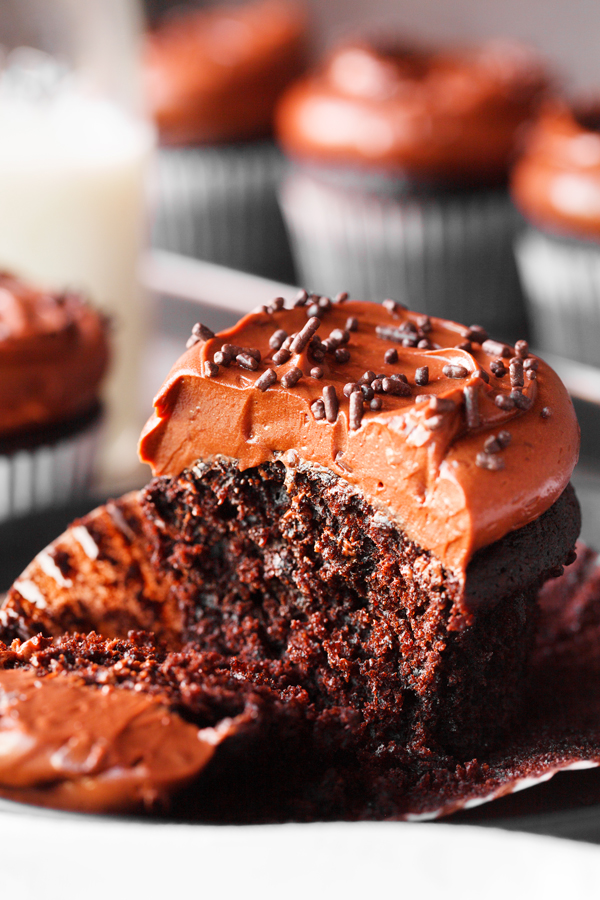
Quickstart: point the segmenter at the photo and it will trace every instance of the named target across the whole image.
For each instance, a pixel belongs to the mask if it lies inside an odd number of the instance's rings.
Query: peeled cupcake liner
[[[399,182],[399,190],[362,191],[326,181],[300,169],[289,172],[279,194],[301,283],[311,290],[330,295],[343,289],[359,299],[380,301],[389,296],[427,314],[483,325],[497,336],[517,338],[527,335],[526,313],[512,247],[522,219],[504,189],[444,192],[408,190],[406,182]]]
[[[598,339],[600,332],[600,244],[550,234],[529,226],[515,243],[515,253],[527,302],[529,306],[532,335],[536,348],[595,366],[600,366],[600,345]]]
[[[156,169],[156,211],[152,239],[155,247],[294,284],[293,264],[287,235],[277,200],[277,189],[283,169],[283,159],[272,142],[263,141],[223,146],[159,150]]]
[[[57,440],[9,453],[0,453],[0,523],[69,503],[90,493],[94,473],[97,452],[102,426],[101,417],[97,415],[94,420],[80,431]]]

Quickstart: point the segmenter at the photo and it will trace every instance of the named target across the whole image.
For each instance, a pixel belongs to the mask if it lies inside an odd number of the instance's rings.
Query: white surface
[[[467,826],[398,824],[394,823],[225,827],[124,823],[72,816],[53,817],[0,813],[0,884],[3,897],[24,900],[79,898],[86,900],[133,897],[145,900],[182,897],[253,898],[287,900],[314,898],[370,900],[400,898],[459,900],[515,897],[580,898],[596,896],[600,866],[600,848],[551,838]]]

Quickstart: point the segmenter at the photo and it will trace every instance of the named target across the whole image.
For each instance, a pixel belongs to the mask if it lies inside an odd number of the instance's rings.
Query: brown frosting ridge
[[[579,432],[572,404],[559,378],[542,360],[529,360],[538,369],[533,381],[525,374],[519,408],[499,409],[495,397],[512,393],[510,374],[498,377],[489,369],[499,350],[475,341],[465,344],[470,330],[455,323],[369,303],[349,301],[334,304],[322,314],[318,336],[325,338],[333,329],[344,329],[348,317],[358,320],[358,329],[349,333],[349,361],[339,361],[331,350],[324,355],[322,379],[309,375],[315,365],[310,344],[281,366],[275,366],[269,338],[279,328],[291,335],[307,324],[307,306],[288,309],[264,308],[243,318],[234,328],[194,345],[176,363],[155,400],[155,411],[144,429],[140,444],[140,459],[151,464],[155,475],[175,476],[198,460],[221,456],[236,459],[242,470],[278,458],[291,468],[303,461],[327,468],[361,490],[369,501],[400,523],[411,540],[433,553],[461,578],[473,553],[539,517],[559,496],[567,484],[578,456]],[[404,374],[408,380],[408,396],[380,392],[381,410],[371,409],[367,401],[358,428],[350,413],[350,401],[343,393],[344,384],[355,382],[367,371],[377,375]],[[232,363],[208,374],[216,352],[228,344],[259,350],[262,358],[255,372]],[[324,388],[335,388],[340,410],[334,422],[315,418],[312,404],[324,395]],[[419,333],[426,346],[410,346],[377,336],[378,326],[401,330],[395,335],[414,345]],[[484,453],[486,439],[509,430],[510,445]],[[269,367],[275,371],[278,381],[263,392],[256,383]],[[480,422],[466,416],[465,390],[474,397]],[[291,388],[282,386],[282,376],[297,367],[303,375]],[[460,365],[466,370],[462,377],[447,377],[443,370],[446,365]],[[429,384],[415,386],[416,370],[428,366]],[[391,348],[398,350],[398,362],[384,363],[384,353]],[[507,367],[515,350],[504,346]],[[418,402],[420,394],[435,398]],[[470,334],[482,342],[485,334]]]
[[[565,103],[557,101],[546,107],[530,132],[526,151],[516,166],[512,175],[512,191],[515,202],[527,218],[539,226],[571,236],[600,240],[600,106],[579,109],[570,107]]]
[[[0,436],[64,421],[90,409],[96,401],[100,382],[108,363],[107,321],[74,293],[52,293],[27,284],[7,273],[0,272]]]
[[[281,92],[305,68],[307,21],[301,5],[289,0],[256,0],[242,7],[229,7],[188,12],[166,22],[147,37],[144,56],[147,99],[164,144],[187,144],[258,138],[271,134],[274,105]]]
[[[539,60],[525,47],[506,41],[491,41],[476,48],[438,52],[400,46],[378,47],[364,43],[349,44],[334,52],[319,71],[299,81],[286,92],[278,107],[276,126],[281,144],[292,157],[327,165],[344,164],[406,175],[425,180],[470,184],[503,182],[513,156],[517,131],[533,115],[548,81]]]
[[[173,792],[190,781],[206,766],[229,727],[199,730],[185,721],[158,698],[132,690],[86,684],[82,678],[72,674],[39,674],[33,669],[10,668],[32,659],[35,667],[35,651],[42,638],[36,637],[0,655],[0,795],[12,800],[86,812],[112,812],[154,807],[166,801]]]

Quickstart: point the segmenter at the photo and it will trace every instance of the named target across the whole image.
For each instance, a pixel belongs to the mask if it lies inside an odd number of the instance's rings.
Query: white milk
[[[25,97],[3,89],[0,78],[0,265],[40,284],[59,289],[70,287],[84,290],[97,305],[114,317],[112,366],[105,390],[108,418],[101,474],[105,484],[124,479],[136,469],[136,444],[143,418],[138,402],[140,359],[146,328],[144,305],[137,279],[139,253],[145,238],[145,172],[153,142],[153,131],[147,124],[133,119],[107,101],[88,96],[67,83],[49,97]]]

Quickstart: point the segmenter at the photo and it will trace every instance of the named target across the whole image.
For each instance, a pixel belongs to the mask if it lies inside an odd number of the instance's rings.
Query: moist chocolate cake
[[[581,519],[569,478],[577,457],[578,430],[569,396],[555,374],[520,341],[514,348],[491,340],[482,330],[413,314],[389,300],[383,306],[302,295],[291,310],[280,299],[243,319],[234,329],[216,336],[200,324],[155,401],[156,412],[142,435],[141,457],[152,464],[155,477],[144,491],[108,505],[78,523],[35,560],[14,585],[1,612],[2,641],[31,639],[39,632],[54,638],[35,659],[36,672],[82,679],[93,693],[105,682],[146,694],[189,722],[227,736],[213,760],[196,768],[195,788],[183,792],[195,814],[206,818],[220,789],[249,800],[239,819],[401,816],[435,796],[436,785],[463,783],[503,736],[518,713],[541,584],[572,561]],[[140,637],[108,646],[95,638],[61,639],[63,631],[96,632],[125,641],[128,629],[154,631],[156,647]],[[32,664],[16,641],[11,664],[27,673]],[[124,679],[115,674],[146,653],[148,660]],[[270,811],[260,813],[266,784]]]

